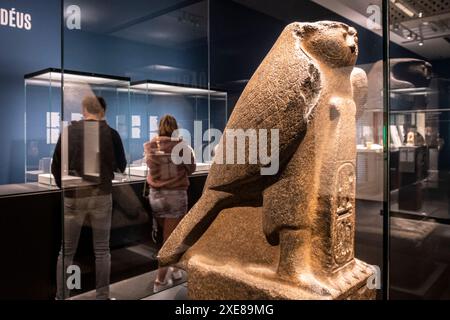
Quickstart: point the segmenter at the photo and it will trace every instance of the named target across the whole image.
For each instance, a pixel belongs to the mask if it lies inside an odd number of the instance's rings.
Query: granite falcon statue
[[[185,217],[161,250],[158,256],[161,266],[177,263],[186,251],[195,244],[221,211],[227,208],[248,206],[263,208],[263,228],[267,241],[272,245],[280,245],[280,255],[277,274],[304,287],[314,286],[314,290],[326,293],[330,291],[319,273],[323,271],[335,270],[353,259],[354,217],[355,206],[356,118],[367,97],[367,79],[364,71],[354,68],[358,54],[358,42],[356,29],[339,22],[324,21],[315,23],[293,23],[288,25],[252,77],[236,105],[225,130],[232,129],[279,129],[279,173],[272,176],[264,176],[259,173],[264,164],[220,164],[215,162],[212,166],[201,198]],[[227,134],[223,134],[218,154],[225,154]]]

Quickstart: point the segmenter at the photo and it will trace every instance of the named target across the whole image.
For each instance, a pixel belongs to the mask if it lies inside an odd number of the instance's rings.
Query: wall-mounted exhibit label
[[[30,14],[25,13],[17,11],[15,8],[9,9],[0,8],[0,25],[2,26],[26,30],[32,30],[32,18]]]

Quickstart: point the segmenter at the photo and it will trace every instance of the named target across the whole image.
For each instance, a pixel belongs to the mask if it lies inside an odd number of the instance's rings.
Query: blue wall
[[[110,75],[131,77],[133,81],[148,79],[194,85],[207,85],[205,76],[200,78],[199,74],[207,72],[207,41],[205,37],[204,46],[189,49],[179,48],[167,48],[143,44],[112,36],[74,30],[70,31],[66,30],[64,34],[64,69],[98,73]],[[155,70],[154,65],[161,65],[173,67],[169,70]],[[199,78],[205,79],[199,84]]]
[[[24,113],[25,109],[24,86],[24,75],[51,65],[59,67],[60,57],[60,2],[56,0],[39,1],[31,0],[12,1],[14,0],[1,0],[0,7],[7,9],[15,8],[18,12],[25,12],[32,15],[32,30],[28,31],[16,29],[0,25],[0,37],[2,44],[0,56],[0,144],[2,148],[0,155],[0,184],[18,182],[22,182],[24,178]]]

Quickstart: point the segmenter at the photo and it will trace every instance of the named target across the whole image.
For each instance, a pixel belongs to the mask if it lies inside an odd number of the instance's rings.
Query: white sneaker
[[[182,279],[183,278],[183,274],[181,269],[176,268],[172,267],[169,268],[171,269],[169,269],[171,273],[173,280],[178,281]]]
[[[173,282],[171,278],[170,277],[163,282],[160,282],[156,279],[155,278],[154,284],[153,293],[157,293],[163,291],[172,287],[173,286]]]

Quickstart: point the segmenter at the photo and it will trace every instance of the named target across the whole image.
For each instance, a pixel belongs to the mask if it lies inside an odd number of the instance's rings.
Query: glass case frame
[[[50,171],[52,155],[61,132],[70,122],[82,119],[81,104],[81,98],[77,94],[81,91],[88,94],[102,95],[107,91],[114,91],[117,95],[125,93],[125,106],[120,107],[119,98],[112,106],[115,112],[125,111],[123,124],[113,120],[113,126],[124,137],[128,134],[127,118],[129,111],[129,90],[130,78],[115,76],[53,68],[48,68],[24,76],[25,88],[25,113],[24,117],[25,123],[25,183],[37,183],[41,186],[46,186],[51,188],[56,186],[54,179]],[[40,151],[35,145],[37,122],[40,118],[33,117],[34,106],[32,104],[39,104],[40,100],[32,99],[31,95],[37,89],[44,99],[48,99],[48,107],[41,108],[46,112],[46,144],[49,150],[44,151],[45,161],[39,159],[42,168],[36,168],[36,164],[31,161],[29,155],[33,152],[39,157]],[[126,181],[129,176],[126,172],[124,176],[119,174],[113,182],[117,183]],[[78,179],[67,176],[63,180],[67,182]],[[108,107],[107,116],[111,113],[111,106]],[[43,131],[40,127],[40,136],[42,141]],[[125,150],[129,150],[126,143]]]

